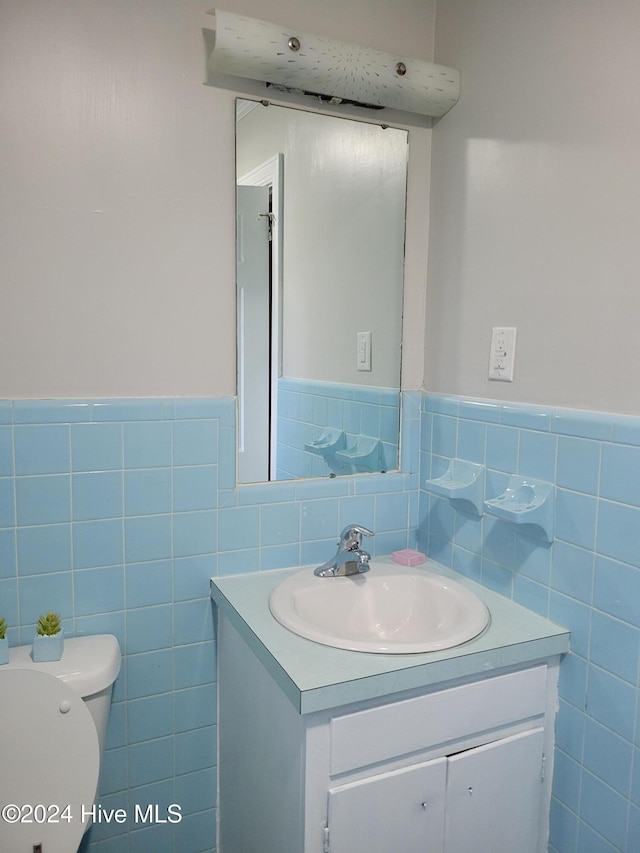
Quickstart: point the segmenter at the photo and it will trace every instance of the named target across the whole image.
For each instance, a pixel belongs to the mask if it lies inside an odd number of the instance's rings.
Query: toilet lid
[[[43,853],[72,853],[78,849],[85,827],[82,809],[90,810],[95,799],[100,760],[97,731],[90,713],[81,697],[55,676],[40,671],[15,669],[4,672],[0,666],[0,694],[3,698],[0,723],[0,809],[5,809],[0,818],[0,850],[15,853],[32,853],[35,844],[41,843]],[[16,813],[21,819],[14,822]]]

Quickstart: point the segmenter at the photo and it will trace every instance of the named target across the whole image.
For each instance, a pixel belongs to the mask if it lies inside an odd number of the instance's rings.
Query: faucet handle
[[[372,531],[362,525],[348,524],[343,530],[340,536],[339,546],[346,550],[356,550],[361,547],[363,535],[370,536],[374,535]]]

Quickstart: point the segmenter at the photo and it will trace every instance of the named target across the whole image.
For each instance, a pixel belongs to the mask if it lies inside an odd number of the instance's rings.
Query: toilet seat
[[[0,849],[17,853],[32,853],[35,844],[41,843],[43,853],[76,853],[87,823],[82,820],[82,808],[90,810],[94,802],[99,772],[100,756],[97,731],[90,713],[82,699],[76,692],[55,676],[38,670],[16,669],[3,672],[0,667],[0,694],[3,698],[2,716],[0,728],[0,754],[2,762],[0,777],[0,808],[13,804],[20,809],[23,820],[13,823],[0,817]],[[71,821],[61,815],[68,803]]]

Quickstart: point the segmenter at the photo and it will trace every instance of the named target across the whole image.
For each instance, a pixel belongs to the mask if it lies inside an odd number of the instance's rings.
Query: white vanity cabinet
[[[220,753],[219,758],[220,853],[497,853],[541,853],[546,852],[558,657],[429,686],[301,715],[252,649],[223,613],[218,623]]]
[[[537,853],[540,818],[544,730],[537,728],[460,753],[377,775],[367,779],[329,789],[328,804],[327,838],[331,853],[386,853],[397,850],[403,853],[494,853],[500,851]]]

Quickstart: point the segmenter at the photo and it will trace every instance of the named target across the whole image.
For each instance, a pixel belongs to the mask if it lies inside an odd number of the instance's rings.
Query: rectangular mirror
[[[408,133],[404,130],[254,101],[238,100],[236,130],[237,238],[238,439],[238,483],[244,483],[396,470],[399,465],[400,381]]]

